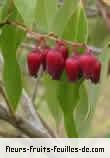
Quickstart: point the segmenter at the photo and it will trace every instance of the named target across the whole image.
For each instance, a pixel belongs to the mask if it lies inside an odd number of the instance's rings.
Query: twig
[[[23,43],[21,46],[22,48],[31,49],[31,50],[36,48],[35,45],[31,44]]]
[[[102,53],[103,48],[97,48],[93,46],[90,46],[89,44],[89,48],[92,49],[94,54],[98,55]],[[32,49],[36,48],[34,44],[30,44],[24,43],[21,45],[21,47],[32,50]],[[31,38],[33,37],[29,36],[27,37]]]
[[[92,46],[86,45],[84,43],[74,42],[66,40],[61,39],[57,37],[54,33],[44,34],[38,33],[31,30],[33,29],[28,28],[24,25],[19,23],[20,22],[6,20],[6,21],[1,22],[0,25],[1,26],[8,25],[12,25],[28,33],[28,37],[32,38],[36,40],[40,40],[38,39],[43,38],[49,39],[55,41],[56,41],[60,40],[58,41],[62,40],[69,45],[73,47],[77,47],[75,46],[80,47],[84,47],[85,46],[89,48],[90,47]],[[94,47],[92,47],[93,49],[94,52]]]

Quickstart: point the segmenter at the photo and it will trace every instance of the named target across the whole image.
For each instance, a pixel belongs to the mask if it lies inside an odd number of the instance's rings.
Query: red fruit
[[[41,61],[41,56],[40,52],[41,54],[40,50],[36,49],[37,50],[34,50],[28,54],[27,58],[28,68],[29,72],[31,76],[37,76],[38,71],[40,67]]]
[[[47,70],[50,75],[51,75],[54,80],[59,80],[64,69],[64,60],[62,56],[59,52],[60,51],[58,51],[55,49],[50,49],[47,55],[47,61],[46,59],[47,63]]]
[[[46,48],[44,49],[43,50],[41,56],[42,60],[42,64],[44,72],[46,69],[46,59],[48,52],[50,48]]]
[[[100,79],[101,68],[101,64],[98,60],[93,66],[93,73],[91,79],[92,82],[96,84],[98,83]]]
[[[66,72],[67,76],[69,81],[77,81],[79,79],[79,75],[80,71],[79,62],[78,58],[73,57],[75,58],[72,57],[67,59],[65,64]]]
[[[57,50],[61,53],[64,58],[64,60],[66,60],[68,56],[68,49],[66,45],[63,41],[58,41],[56,47]]]
[[[93,70],[93,66],[96,62],[97,61],[94,55],[87,53],[89,54],[85,54],[79,57],[81,58],[79,60],[80,68],[83,74],[86,79],[90,79],[92,75]]]

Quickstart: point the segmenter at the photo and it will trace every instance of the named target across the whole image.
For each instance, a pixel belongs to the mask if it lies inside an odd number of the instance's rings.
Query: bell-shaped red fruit
[[[41,61],[41,53],[39,49],[36,49],[34,50],[28,54],[27,59],[27,61],[29,73],[31,76],[37,76],[38,71],[40,67]]]
[[[86,54],[85,54],[79,57],[81,58],[79,60],[80,68],[83,74],[86,79],[90,79],[92,75],[93,71],[93,66],[96,62],[97,61],[94,55],[88,53]]]
[[[67,59],[65,65],[66,72],[68,80],[72,82],[77,81],[79,79],[79,75],[80,71],[79,62],[78,58],[74,57],[71,57]]]
[[[64,59],[61,54],[60,54],[58,50],[54,49],[50,49],[47,55],[47,61],[46,59],[47,65],[47,69],[48,73],[52,76],[52,79],[57,80],[59,80],[64,69]]]
[[[101,64],[98,60],[93,66],[93,73],[91,79],[92,82],[96,84],[100,81],[100,77],[101,69]]]

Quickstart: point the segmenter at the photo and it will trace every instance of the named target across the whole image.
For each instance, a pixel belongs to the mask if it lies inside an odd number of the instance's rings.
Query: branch
[[[31,123],[35,125],[33,126],[36,126],[41,129],[44,130],[45,130],[40,120],[38,114],[37,116],[36,111],[32,102],[30,98],[24,89],[23,88],[23,93],[21,99],[21,103],[22,109],[24,112],[24,116],[28,121],[33,122]]]
[[[61,39],[57,37],[54,33],[44,34],[38,33],[31,30],[33,29],[28,28],[24,25],[19,23],[20,22],[6,20],[6,21],[1,22],[0,25],[1,27],[5,25],[11,25],[16,27],[28,33],[29,34],[27,34],[29,38],[32,38],[39,41],[39,39],[43,39],[41,38],[45,39],[49,39],[55,41],[55,42],[58,41],[62,40],[69,45],[73,47],[85,47],[92,48],[93,49],[93,53],[94,52],[97,50],[93,48],[95,47],[87,45],[83,43],[74,42],[66,40]]]
[[[25,90],[23,90],[23,94],[21,99],[22,111],[24,108],[25,113],[23,114],[26,115],[27,120],[31,122],[33,125],[33,126],[37,127],[36,126],[40,128],[42,130],[49,133],[54,139],[56,136],[56,134],[54,132],[47,124],[42,118],[38,112],[36,110],[34,101],[32,104],[32,101],[28,95],[27,94]]]
[[[33,105],[31,100],[25,90],[23,88],[23,91],[20,103],[21,103],[22,107],[22,111],[24,111],[24,116],[22,113],[19,113],[17,118],[14,117],[14,118],[10,115],[10,111],[8,107],[6,108],[8,108],[8,112],[3,108],[1,106],[0,108],[2,108],[1,111],[0,115],[1,117],[0,116],[1,119],[9,122],[14,126],[19,129],[23,132],[27,133],[28,136],[33,137],[50,137],[51,133],[49,136],[48,131],[49,130],[46,130],[44,126],[41,121],[41,120],[37,114],[35,109]],[[3,65],[3,60],[1,54],[0,57],[0,65]],[[0,83],[2,87],[4,86],[3,82],[1,81]],[[8,104],[7,100],[4,101],[6,101],[6,104]],[[19,123],[18,119],[19,121],[20,119],[20,125]],[[17,127],[17,123],[19,124]],[[3,97],[5,96],[3,95],[2,95]],[[6,99],[6,95],[5,98]],[[22,117],[23,115],[23,119]],[[21,117],[20,115],[21,114]]]
[[[49,135],[44,132],[43,132],[40,130],[34,127],[31,123],[20,116],[18,115],[16,116],[16,120],[13,120],[9,113],[3,106],[4,105],[0,105],[0,119],[5,121],[7,122],[13,126],[17,129],[21,131],[28,136],[32,138],[46,138],[50,137]]]
[[[97,55],[101,54],[103,50],[103,48],[97,48],[93,46],[90,46],[89,44],[89,48],[92,49],[94,54]],[[30,49],[31,50],[36,48],[34,44],[30,44],[24,43],[20,46],[26,49]],[[31,36],[29,36],[27,37],[31,38]],[[23,73],[25,73],[27,75],[24,71]]]
[[[32,104],[32,101],[28,95],[27,94],[25,90],[23,90],[23,95],[21,99],[22,111],[24,108],[25,113],[23,114],[26,115],[27,120],[32,123],[35,128],[36,126],[40,128],[42,130],[49,133],[51,137],[52,136],[54,139],[56,136],[56,134],[54,132],[47,124],[42,118],[38,112],[36,110],[34,101]]]
[[[23,48],[30,49],[32,49],[30,50],[35,49],[35,45],[31,44],[24,43],[20,46]]]
[[[7,138],[26,138],[22,133],[17,131],[18,132],[14,133],[6,131],[0,131],[0,137]]]

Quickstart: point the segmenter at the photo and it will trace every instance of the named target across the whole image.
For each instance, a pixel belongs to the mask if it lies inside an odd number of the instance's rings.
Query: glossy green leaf
[[[106,45],[104,49],[102,49],[102,52],[99,56],[99,60],[101,61],[102,65],[101,79],[101,85],[103,85],[103,83],[107,78],[108,69],[108,65],[110,57],[110,50],[109,46]],[[102,88],[102,87],[101,86],[101,88]]]
[[[110,35],[108,34],[108,30],[106,26],[104,21],[103,21],[101,17],[98,16],[96,19],[91,21],[89,25],[90,26],[89,33],[89,43],[92,45],[94,45],[98,47],[104,47],[105,44],[104,43],[108,42],[106,41],[107,37],[110,39]],[[99,26],[101,27],[98,27]]]
[[[79,81],[76,83],[71,83],[66,79],[66,75],[64,73],[64,75],[60,81],[59,84],[58,92],[58,96],[61,108],[62,108],[65,113],[68,112],[73,111],[77,103],[77,101],[79,94],[79,87],[81,83],[81,81]]]
[[[70,1],[66,0],[64,1],[64,5],[59,9],[58,10],[54,19],[51,29],[51,31],[55,33],[59,36],[63,36],[62,35],[64,31],[64,29],[66,25],[68,22],[68,21],[73,13],[75,9],[77,6],[78,0],[68,0]]]
[[[2,51],[2,52],[4,59],[4,70],[3,74],[5,87],[8,98],[10,103],[15,110],[16,108],[21,95],[22,90],[22,86],[21,77],[19,66],[16,59],[16,52],[19,45],[23,39],[25,35],[25,33],[13,26],[7,25],[3,27],[1,36],[0,37],[0,44]],[[14,7],[13,10],[13,14],[9,17],[11,20],[18,19],[20,20],[21,18],[16,9]]]
[[[9,101],[13,108],[14,109],[16,109],[18,104],[18,102],[21,96],[22,88],[21,76],[19,66],[17,63],[17,60],[16,62],[15,57],[13,60],[9,59],[11,60],[6,59],[8,60],[5,60],[4,66],[4,70],[3,74],[4,78],[5,87],[8,97]]]
[[[2,7],[1,20],[3,20],[8,19],[11,14],[13,14],[14,9],[13,11],[12,7],[13,9],[13,2],[8,0],[5,0],[3,6]]]
[[[37,3],[37,0],[15,0],[13,1],[17,9],[22,17],[24,21],[27,26],[31,26],[35,20],[35,15]]]
[[[75,13],[74,11],[71,17],[70,17],[68,22],[64,30],[63,37],[64,39],[73,41],[78,42],[82,42],[86,43],[88,38],[88,27],[87,20],[84,10],[82,3],[79,3],[78,7],[76,8]]]
[[[75,138],[79,137],[78,132],[76,129],[76,125],[73,117],[73,112],[71,111],[72,112],[67,113],[69,112],[64,113],[64,123],[67,134],[69,138]]]
[[[50,31],[49,30],[50,28],[53,20],[55,16],[57,9],[57,0],[38,0],[37,4],[36,13],[36,20],[37,28],[43,31],[44,32]]]
[[[46,93],[45,98],[47,103],[50,111],[52,114],[57,124],[59,124],[62,117],[61,108],[60,110],[59,102],[57,97],[57,93],[58,83],[60,81],[56,81],[52,80],[50,76],[46,75],[44,77],[44,81],[43,79],[45,86],[45,95]]]
[[[8,6],[6,10],[6,5],[9,6],[8,3],[10,3],[6,1],[8,0],[4,0],[1,5],[0,8],[0,22],[3,18],[3,14],[4,10],[6,13],[8,10]],[[5,11],[4,9],[5,7]]]
[[[79,93],[79,98],[77,106],[75,110],[75,121],[78,131],[78,132],[80,136],[81,137],[85,135],[86,132],[87,134],[87,130],[86,126],[88,126],[88,122],[87,122],[89,115],[90,111],[90,107],[88,103],[88,94],[86,89],[84,83],[80,86]]]
[[[58,97],[60,105],[60,108],[61,106],[63,113],[64,111],[64,122],[67,133],[69,137],[78,137],[78,133],[76,129],[76,126],[74,121],[73,112],[78,102],[79,94],[79,90],[81,83],[81,81],[79,81],[76,83],[68,83],[70,82],[66,79],[65,74],[60,81],[59,84],[58,93]]]

